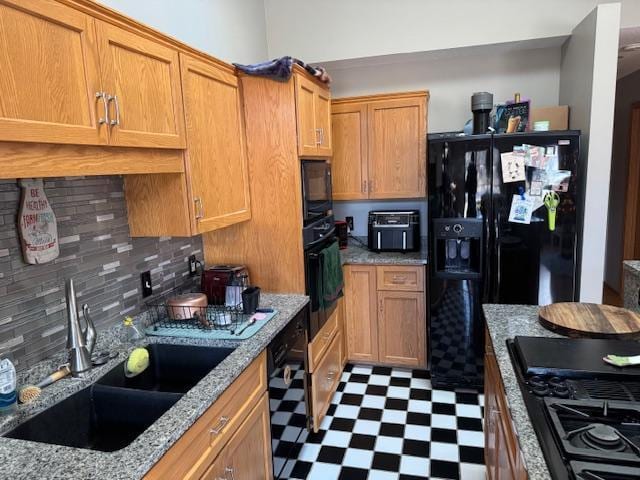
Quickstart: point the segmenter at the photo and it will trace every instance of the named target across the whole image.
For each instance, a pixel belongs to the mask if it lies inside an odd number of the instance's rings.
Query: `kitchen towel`
[[[320,307],[323,308],[330,305],[338,299],[344,287],[344,282],[338,241],[336,241],[319,253],[319,259],[321,266],[321,276],[320,274],[318,289],[320,293]]]

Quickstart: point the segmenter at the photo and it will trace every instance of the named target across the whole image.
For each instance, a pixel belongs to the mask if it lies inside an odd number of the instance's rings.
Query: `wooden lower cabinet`
[[[261,399],[208,470],[204,474],[200,479],[205,480],[232,480],[251,479],[259,480],[272,478],[270,419],[269,405],[267,393],[264,393]]]
[[[411,367],[426,367],[426,320],[424,292],[386,291],[377,292],[378,300],[378,330],[379,362],[396,365],[405,365]]]
[[[322,359],[318,363],[314,371],[311,375],[311,393],[313,409],[313,428],[316,433],[330,405],[332,397],[336,390],[342,373],[342,360],[343,356],[342,351],[343,345],[342,334],[339,330],[334,336]]]
[[[347,265],[345,269],[345,329],[347,336],[347,358],[351,361],[421,368],[425,368],[427,351],[426,340],[426,298],[424,290],[425,267],[421,266],[401,266]]]
[[[272,477],[269,417],[269,408],[267,395],[266,352],[262,352],[228,388],[176,442],[152,468],[145,476],[145,480],[162,480],[166,479],[197,480],[201,478],[226,479],[230,480],[234,478],[229,471],[225,472],[228,467],[236,469],[235,477],[237,480],[247,478],[264,479]],[[252,445],[247,454],[252,456],[250,461],[241,456],[242,452],[238,451],[238,444]],[[264,440],[257,438],[258,434],[264,436]],[[259,472],[267,472],[264,476]]]
[[[498,366],[490,341],[489,333],[486,331],[485,376],[485,461],[488,480],[526,480],[528,476],[522,459],[522,455],[509,410],[507,401]]]
[[[375,267],[359,265],[347,265],[345,269],[345,310],[346,316],[345,329],[347,336],[347,355],[350,361],[378,362],[377,300],[376,277]]]

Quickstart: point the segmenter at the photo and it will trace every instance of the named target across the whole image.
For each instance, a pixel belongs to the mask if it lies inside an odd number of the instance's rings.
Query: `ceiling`
[[[619,50],[618,69],[618,78],[624,77],[640,69],[640,27],[629,27],[620,30]],[[625,48],[631,45],[637,46],[637,49],[625,51]]]

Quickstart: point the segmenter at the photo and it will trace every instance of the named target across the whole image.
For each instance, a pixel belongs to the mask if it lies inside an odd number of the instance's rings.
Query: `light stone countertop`
[[[359,244],[350,238],[347,248],[340,251],[341,255],[342,264],[360,264],[383,265],[426,265],[428,257],[425,242],[422,242],[422,249],[418,252],[409,252],[405,253],[399,252],[381,252],[379,253],[368,250],[365,246]],[[366,236],[364,240],[366,245]]]
[[[216,400],[255,358],[268,346],[271,341],[308,303],[308,297],[296,294],[262,294],[260,304],[264,307],[271,307],[280,312],[254,335],[248,339],[240,341],[158,337],[148,337],[140,344],[163,343],[202,345],[236,348],[233,352],[127,447],[114,452],[103,452],[0,437],[0,478],[23,479],[125,480],[140,479]],[[93,369],[86,379],[65,378],[43,390],[41,397],[31,405],[20,405],[17,414],[0,418],[0,432],[5,433],[37,413],[92,384],[125,359],[133,345],[122,344],[121,328],[114,328],[99,334],[96,352],[107,349],[118,352],[118,357],[104,365]],[[64,353],[19,374],[19,386],[36,382],[64,362]]]
[[[506,340],[521,336],[560,337],[539,325],[538,316],[538,306],[520,305],[506,305],[488,304],[483,306],[487,325],[491,338],[496,358],[502,378],[516,431],[528,473],[529,480],[547,480],[551,478],[544,456],[530,420],[511,361],[507,348]]]
[[[624,307],[626,308],[640,313],[640,260],[629,260],[623,262],[624,294]]]

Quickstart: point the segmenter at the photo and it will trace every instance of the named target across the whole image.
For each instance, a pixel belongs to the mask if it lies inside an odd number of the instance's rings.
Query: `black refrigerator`
[[[463,136],[456,132],[429,135],[428,179],[429,187],[428,205],[429,269],[428,295],[429,309],[429,356],[432,384],[437,388],[470,387],[480,388],[483,384],[484,322],[481,306],[485,303],[544,305],[556,302],[577,300],[579,288],[579,267],[583,193],[579,156],[580,131],[554,131]]]

